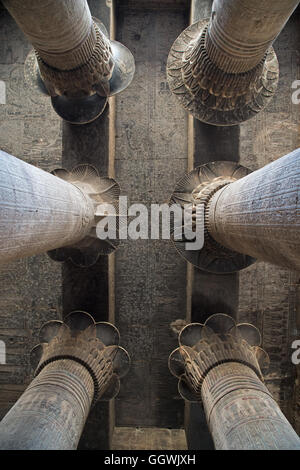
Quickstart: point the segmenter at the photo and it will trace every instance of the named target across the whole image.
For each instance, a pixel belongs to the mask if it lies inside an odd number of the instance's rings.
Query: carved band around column
[[[92,50],[85,58],[85,62],[80,66],[74,69],[68,70],[62,70],[56,69],[50,66],[42,59],[37,51],[36,52],[40,74],[51,96],[61,95],[65,94],[67,96],[88,95],[93,91],[97,91],[97,93],[104,97],[109,96],[109,85],[108,83],[113,71],[114,63],[112,57],[112,52],[109,40],[106,37],[101,31],[94,19],[93,26],[95,32],[96,40]]]

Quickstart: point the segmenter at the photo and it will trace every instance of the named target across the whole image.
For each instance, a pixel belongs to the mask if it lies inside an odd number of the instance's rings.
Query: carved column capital
[[[232,317],[224,314],[215,314],[208,318],[204,325],[196,323],[185,326],[179,336],[179,347],[169,356],[169,367],[174,376],[179,378],[179,394],[188,401],[199,401],[203,403],[208,425],[212,435],[216,449],[227,450],[243,450],[300,449],[300,440],[266,387],[263,382],[263,375],[269,364],[268,354],[260,347],[261,341],[260,333],[252,324],[236,324]]]
[[[108,32],[102,22],[92,17],[86,0],[42,0],[35,2],[28,0],[5,0],[6,7],[34,48],[29,54],[25,63],[25,77],[29,86],[36,88],[44,94],[49,94],[55,111],[64,119],[75,124],[85,124],[94,120],[101,115],[105,108],[109,97],[124,90],[132,81],[135,69],[134,58],[130,51],[122,44],[109,38]]]
[[[30,86],[38,87],[41,92],[45,93],[45,87],[51,98],[52,104],[56,112],[64,119],[75,124],[85,124],[93,121],[104,111],[109,97],[121,92],[128,87],[134,77],[135,69],[135,63],[132,53],[122,44],[117,41],[111,40],[105,27],[99,19],[93,18],[91,27],[90,36],[93,40],[93,47],[86,47],[83,43],[80,55],[80,64],[72,68],[57,68],[49,64],[39,50],[34,50],[29,53],[25,63],[25,76]]]
[[[120,378],[127,374],[130,362],[128,354],[119,344],[119,332],[111,323],[101,322],[96,323],[90,315],[81,311],[74,311],[67,316],[64,321],[51,321],[42,326],[40,333],[40,343],[31,351],[31,363],[35,371],[35,377],[21,396],[0,423],[0,449],[31,450],[63,450],[76,449],[91,407],[98,400],[109,400],[118,394],[120,386]]]
[[[102,240],[97,237],[96,228],[98,222],[104,217],[114,217],[116,220],[116,232],[118,227],[118,202],[120,194],[120,187],[116,181],[112,178],[100,176],[97,169],[91,165],[87,164],[82,164],[75,167],[70,171],[60,168],[52,171],[53,175],[76,186],[86,198],[87,202],[93,208],[92,221],[89,232],[84,238],[79,239],[76,243],[49,251],[48,254],[54,261],[63,262],[69,259],[76,265],[80,267],[86,267],[91,266],[96,263],[100,255],[107,255],[115,251],[119,243],[119,239],[110,239]],[[85,224],[87,220],[81,222]]]
[[[64,95],[71,97],[75,97],[82,94],[89,95],[96,90],[98,94],[104,97],[109,96],[110,92],[109,87],[109,81],[113,72],[114,64],[110,42],[97,24],[95,20],[93,20],[92,26],[94,33],[89,35],[95,38],[92,48],[87,48],[85,60],[81,65],[75,68],[66,70],[52,67],[43,58],[37,50],[35,52],[41,77],[48,91],[51,96]]]
[[[87,164],[78,165],[70,171],[63,169],[57,169],[49,173],[1,151],[0,152],[2,169],[0,177],[0,194],[1,198],[0,215],[3,222],[0,229],[1,264],[12,260],[47,252],[51,258],[57,261],[65,261],[70,258],[77,266],[87,267],[96,263],[100,255],[107,255],[114,251],[119,244],[118,231],[120,227],[119,198],[121,189],[114,179],[100,176],[96,168]]]
[[[210,202],[215,194],[227,186],[248,175],[251,171],[235,162],[223,161],[218,162],[213,162],[202,165],[196,168],[191,172],[183,177],[177,184],[171,197],[170,203],[180,204],[183,209],[187,205],[191,205],[193,226],[196,223],[197,205],[203,205],[204,220],[202,221],[204,230],[204,245],[202,249],[198,250],[186,250],[186,244],[187,240],[182,236],[182,240],[173,238],[172,240],[179,254],[196,267],[210,272],[219,273],[228,273],[237,271],[247,267],[255,262],[254,258],[227,248],[217,241],[210,235],[209,228],[209,212]]]
[[[94,392],[93,403],[96,403],[99,399],[108,400],[116,396],[119,391],[120,385],[120,377],[125,376],[129,369],[130,361],[128,354],[119,344],[120,338],[118,330],[111,323],[101,322],[96,323],[88,313],[80,311],[74,311],[65,318],[64,322],[55,320],[47,323],[41,328],[39,337],[40,343],[31,351],[31,364],[35,371],[34,376],[38,377],[41,372],[47,365],[56,361],[65,360],[73,361],[82,365],[89,373],[93,380],[94,386]]]
[[[174,230],[173,242],[180,255],[196,267],[213,273],[230,273],[246,268],[257,260],[269,262],[286,268],[299,270],[300,264],[300,218],[299,214],[300,148],[290,153],[253,172],[237,163],[224,161],[207,163],[196,168],[178,182],[172,195],[171,202],[179,204],[183,207],[188,206],[192,213],[192,226],[196,226],[195,233],[204,228],[204,244],[202,248],[192,250],[186,245],[187,241],[186,237],[178,238]],[[187,218],[182,223],[184,229],[190,222]]]
[[[167,65],[167,75],[170,88],[183,107],[197,119],[209,124],[222,126],[235,125],[253,117],[269,103],[277,89],[279,74],[278,61],[272,45],[298,4],[298,0],[277,1],[271,0],[246,2],[245,0],[214,0],[210,18],[204,18],[185,29],[175,41],[170,50]]]
[[[279,75],[279,67],[275,52],[272,47],[267,51],[265,57],[252,69],[246,72],[236,73],[225,72],[214,63],[208,53],[206,46],[207,42],[209,19],[203,19],[185,29],[174,43],[170,51],[167,64],[167,76],[170,88],[183,107],[197,119],[209,124],[223,126],[236,125],[253,117],[265,107],[273,97],[278,85]]]
[[[179,335],[179,348],[174,351],[169,358],[169,367],[172,374],[179,378],[179,392],[183,398],[189,401],[202,401],[202,388],[203,382],[210,371],[221,364],[228,363],[237,363],[245,365],[253,371],[261,381],[263,378],[263,372],[268,367],[269,361],[268,356],[264,350],[260,348],[261,339],[260,334],[257,328],[250,324],[240,324],[236,325],[232,317],[225,314],[215,314],[208,318],[205,324],[194,323],[190,324],[183,328]]]

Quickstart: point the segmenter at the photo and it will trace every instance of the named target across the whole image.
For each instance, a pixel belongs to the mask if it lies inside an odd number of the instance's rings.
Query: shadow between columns
[[[206,272],[193,267],[193,280],[191,306],[191,322],[197,322],[204,323],[209,316],[215,313],[226,313],[236,318],[237,316],[239,293],[239,277],[238,273],[226,274],[215,274]],[[240,130],[239,126],[225,127],[219,127],[206,124],[194,119],[193,121],[194,149],[194,167],[213,161],[239,161],[239,150]],[[185,412],[185,425],[187,442],[189,450],[207,450],[214,449],[213,442],[208,428],[204,411],[202,407],[195,403],[186,403]]]
[[[64,316],[73,310],[82,310],[86,311],[92,315],[96,321],[108,321],[108,256],[103,256],[98,259],[95,265],[88,268],[81,268],[76,266],[70,261],[65,262],[62,269],[63,275],[63,310]],[[63,149],[62,166],[69,170],[79,164],[86,163],[92,165],[98,169],[100,176],[106,176],[108,171],[108,135],[109,131],[108,124],[108,115],[109,111],[107,108],[102,115],[96,121],[84,126],[73,125],[63,121]]]
[[[64,262],[62,268],[63,290],[63,316],[74,310],[82,310],[91,314],[96,321],[109,321],[108,268],[108,256],[101,256],[96,264],[88,268],[79,268],[70,261]],[[89,124],[80,126],[63,122],[62,127],[63,145],[62,166],[68,170],[79,164],[86,163],[96,167],[100,175],[107,176],[108,167],[109,115],[109,106],[97,120]],[[77,449],[94,450],[110,449],[111,430],[113,426],[111,408],[114,405],[107,402],[98,402],[90,412]]]
[[[209,316],[215,313],[227,313],[236,319],[237,315],[239,294],[239,273],[227,274],[215,274],[206,272],[193,267],[193,277],[191,305],[191,322],[197,322],[204,323]],[[221,127],[209,125],[193,118],[193,132],[194,168],[206,163],[216,161],[239,161],[240,127],[236,126]],[[195,403],[186,403],[185,412],[185,426],[188,448],[192,450],[209,450],[215,448],[208,428],[204,411],[202,407]],[[212,0],[192,0],[192,23],[211,15]]]
[[[210,273],[194,268],[194,275],[192,297],[192,313],[191,317],[193,322],[203,322],[211,315],[215,313],[226,313],[236,318],[238,305],[239,287],[239,278],[238,273],[226,274],[216,274]],[[217,161],[239,161],[240,126],[219,127],[206,124],[194,119],[193,123],[194,127],[194,167],[210,162]]]

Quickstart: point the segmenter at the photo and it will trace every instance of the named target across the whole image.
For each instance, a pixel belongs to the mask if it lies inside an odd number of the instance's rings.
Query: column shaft
[[[128,371],[130,363],[129,355],[122,347],[118,346],[120,339],[119,332],[112,324],[105,322],[95,322],[92,316],[82,311],[73,311],[66,317],[64,322],[57,320],[50,321],[43,325],[39,334],[40,344],[36,345],[31,352],[30,357],[31,366],[35,368],[35,377],[23,394],[0,423],[0,449],[13,450],[61,450],[76,449],[91,407],[99,400],[110,400],[118,394],[120,387],[120,377],[124,377]]]
[[[246,72],[255,67],[259,62],[263,60],[266,52],[282,29],[299,2],[296,0],[250,0],[214,0],[209,31],[206,43],[208,55],[213,62],[222,70],[229,73],[241,73]]]
[[[215,448],[219,450],[292,450],[300,449],[300,439],[287,420],[265,386],[259,379],[254,371],[246,365],[232,362],[219,365],[213,368],[204,379],[201,392],[208,424],[214,440]]]
[[[45,450],[61,450],[76,449],[90,408],[94,393],[94,385],[92,377],[86,367],[72,360],[57,360],[45,366],[4,418],[0,425],[0,449]]]
[[[91,55],[96,43],[96,34],[92,22],[91,14],[86,0],[40,0],[37,2],[30,0],[5,0],[4,3],[6,7],[28,39],[32,44],[40,56],[48,65],[61,70],[69,70],[78,67],[86,62]]]
[[[218,191],[211,199],[207,209],[208,213],[208,230],[211,237],[223,246],[236,252],[249,255],[255,258],[293,269],[300,269],[300,148],[279,159],[239,180],[228,185]]]
[[[0,151],[1,164],[0,169],[0,262],[5,263],[12,260],[48,251],[56,248],[73,244],[86,236],[94,223],[94,207],[90,199],[76,186],[31,165],[4,152]]]

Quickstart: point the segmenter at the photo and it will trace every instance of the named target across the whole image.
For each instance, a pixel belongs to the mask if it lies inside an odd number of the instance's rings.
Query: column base
[[[220,189],[224,186],[244,177],[252,171],[234,162],[221,161],[208,163],[196,168],[178,182],[176,187],[172,195],[170,203],[180,204],[183,208],[186,205],[191,205],[194,212],[197,204],[204,204],[204,215],[206,219],[207,206],[212,196]],[[205,271],[218,274],[233,273],[246,268],[257,261],[252,257],[229,250],[218,243],[211,237],[207,229],[206,220],[204,220],[204,245],[202,249],[198,250],[186,250],[186,243],[190,241],[183,237],[182,240],[176,240],[173,231],[172,241],[176,249],[181,256],[196,267]]]
[[[253,117],[265,107],[271,100],[276,90],[279,77],[279,67],[276,55],[273,48],[270,48],[264,61],[254,69],[248,72],[239,74],[229,74],[218,68],[210,59],[205,48],[205,36],[210,19],[203,19],[185,29],[172,45],[167,62],[167,77],[171,91],[176,97],[184,108],[197,119],[208,124],[220,126],[236,125]]]

